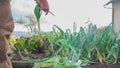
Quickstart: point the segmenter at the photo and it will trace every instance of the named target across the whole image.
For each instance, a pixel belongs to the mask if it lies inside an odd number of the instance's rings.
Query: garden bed
[[[64,31],[54,24],[53,29],[55,31],[53,31],[48,34],[45,34],[35,35],[28,37],[17,39],[15,43],[13,51],[16,53],[14,54],[19,54],[24,57],[22,59],[18,59],[21,57],[16,55],[12,60],[19,60],[17,61],[24,60],[29,62],[34,61],[37,61],[35,60],[33,59],[38,59],[38,57],[40,61],[37,60],[38,64],[37,62],[34,66],[36,68],[36,66],[39,67],[46,67],[47,65],[47,68],[59,68],[57,67],[64,68],[71,68],[69,67],[66,66],[74,66],[74,65],[78,67],[84,66],[86,66],[82,68],[120,68],[119,61],[120,63],[120,53],[119,55],[120,49],[120,40],[116,38],[118,38],[119,33],[114,32],[112,25],[107,26],[104,30],[100,32],[97,28],[96,25],[91,24],[87,27],[89,28],[87,32],[82,26],[79,31],[80,32],[74,32],[72,33],[70,29]],[[44,57],[46,60],[44,61],[43,62]],[[76,28],[75,25],[74,23],[74,28]],[[32,54],[32,53],[36,53],[37,54]],[[44,55],[42,55],[40,54],[44,54]],[[45,57],[47,57],[47,59],[46,59]],[[87,66],[84,65],[89,65]],[[74,67],[73,67],[72,68],[76,68]],[[45,55],[47,56],[43,56]],[[102,64],[103,63],[105,64]]]

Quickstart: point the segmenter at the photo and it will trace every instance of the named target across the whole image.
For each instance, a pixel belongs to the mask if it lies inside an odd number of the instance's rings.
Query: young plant
[[[38,30],[38,34],[40,34],[40,19],[42,12],[42,11],[39,5],[36,5],[34,10],[34,14],[37,20]]]

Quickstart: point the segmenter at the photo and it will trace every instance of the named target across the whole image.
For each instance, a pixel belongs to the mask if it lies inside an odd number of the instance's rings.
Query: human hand
[[[47,1],[48,0],[33,0],[36,1],[37,4],[40,5],[41,9],[45,12],[45,15],[47,15],[49,11],[49,5]]]

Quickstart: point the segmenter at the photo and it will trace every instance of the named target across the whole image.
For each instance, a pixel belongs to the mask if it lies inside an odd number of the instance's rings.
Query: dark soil
[[[47,57],[43,54],[31,54],[28,56],[32,59],[37,59],[43,58]],[[13,61],[22,61],[22,60],[19,54],[17,54],[10,60]],[[25,54],[24,56],[26,56]]]

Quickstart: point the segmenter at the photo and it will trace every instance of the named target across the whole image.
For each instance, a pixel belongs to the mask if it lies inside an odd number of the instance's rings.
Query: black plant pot
[[[32,68],[34,64],[34,63],[27,62],[23,61],[12,61],[13,68]]]

